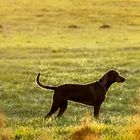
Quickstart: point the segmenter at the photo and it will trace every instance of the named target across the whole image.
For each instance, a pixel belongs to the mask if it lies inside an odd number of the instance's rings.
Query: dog
[[[41,84],[39,80],[40,74],[40,72],[38,75],[36,80],[38,85],[43,88],[47,89],[54,90],[53,101],[52,106],[49,112],[45,117],[45,119],[49,117],[53,114],[59,109],[59,114],[58,112],[57,117],[63,116],[62,115],[66,109],[68,104],[68,100],[69,100],[92,106],[94,107],[94,117],[98,119],[99,117],[99,112],[101,104],[102,104],[106,97],[106,93],[111,85],[116,82],[121,83],[123,83],[126,79],[120,75],[117,71],[113,70],[110,70],[102,76],[99,80],[93,83],[83,85],[75,84],[65,84],[58,86],[49,86]]]

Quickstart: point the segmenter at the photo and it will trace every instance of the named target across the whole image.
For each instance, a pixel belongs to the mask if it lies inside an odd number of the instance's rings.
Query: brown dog
[[[111,70],[104,74],[102,78],[97,81],[96,82],[84,85],[74,84],[67,84],[61,85],[57,87],[48,86],[42,85],[39,81],[40,72],[37,77],[37,84],[42,87],[46,89],[49,89],[54,90],[53,101],[52,106],[50,112],[44,118],[49,117],[59,109],[57,108],[60,108],[59,112],[57,116],[59,117],[63,114],[67,107],[68,101],[69,100],[79,102],[87,105],[94,106],[94,117],[97,118],[99,117],[99,113],[100,107],[102,103],[105,99],[106,93],[109,88],[112,84],[116,82],[121,83],[125,81],[125,80],[126,79],[119,75],[119,73],[114,70]]]

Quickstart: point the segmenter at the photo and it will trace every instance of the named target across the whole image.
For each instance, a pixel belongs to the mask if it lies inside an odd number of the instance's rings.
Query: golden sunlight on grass
[[[98,132],[92,130],[89,126],[84,126],[86,127],[80,127],[71,135],[71,139],[74,140],[99,140],[101,134]]]
[[[6,123],[5,125],[6,121],[6,117],[1,113],[0,114],[0,140],[13,140],[14,138],[14,134],[12,130],[13,129],[7,128],[5,127]]]
[[[126,127],[125,135],[128,136],[129,135],[128,139],[129,138],[130,139],[131,138],[133,140],[140,140],[140,115],[138,114],[139,115],[135,115],[133,116],[131,122],[133,123],[129,126],[131,127]]]
[[[51,136],[50,137],[47,133],[43,133],[39,136],[38,140],[53,140]]]
[[[135,124],[130,127],[132,128],[130,128],[132,132],[133,136],[134,134],[134,139],[136,140],[140,140],[140,114],[136,115],[134,117],[134,122]]]
[[[0,128],[5,127],[5,121],[6,121],[5,117],[1,112],[0,115]]]
[[[99,140],[101,137],[101,135],[99,127],[89,114],[86,113],[85,118],[84,116],[81,120],[81,124],[76,128],[75,132],[71,135],[71,139],[74,140]],[[92,128],[91,126],[91,122],[93,125],[93,122],[96,128]]]
[[[137,98],[137,113],[138,111],[137,115],[134,116],[134,120],[135,124],[136,125],[132,126],[132,131],[134,135],[134,137],[136,140],[140,140],[140,88],[138,88],[137,93],[138,97]]]
[[[133,127],[133,133],[136,140],[140,140],[140,124]]]

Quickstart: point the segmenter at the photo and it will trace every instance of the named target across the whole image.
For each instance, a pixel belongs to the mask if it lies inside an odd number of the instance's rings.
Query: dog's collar
[[[99,85],[101,85],[105,90],[106,92],[107,90],[107,89],[105,85],[100,81],[98,81]]]

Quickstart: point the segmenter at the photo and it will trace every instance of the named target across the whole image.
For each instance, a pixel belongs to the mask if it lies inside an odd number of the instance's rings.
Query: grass
[[[97,138],[106,140],[117,139],[127,140],[139,138],[139,127],[134,124],[138,124],[139,117],[135,117],[140,113],[139,109],[140,79],[140,41],[139,37],[140,31],[140,4],[139,0],[85,0],[63,0],[59,1],[55,0],[42,0],[38,1],[28,0],[24,0],[20,1],[16,0],[0,0],[0,111],[4,113],[7,117],[6,127],[10,128],[14,131],[15,139],[69,139],[74,135],[83,133],[83,131],[90,130],[90,134],[85,139],[90,139],[90,135],[97,132]],[[107,99],[101,107],[100,120],[96,122],[93,118],[86,125],[82,125],[81,120],[89,113],[91,117],[93,113],[93,108],[72,102],[69,102],[68,108],[61,119],[57,119],[53,117],[45,121],[42,119],[50,109],[52,98],[52,91],[39,89],[35,82],[35,79],[38,73],[41,72],[41,81],[50,85],[57,85],[65,83],[79,83],[83,84],[95,81],[100,77],[108,70],[113,68],[117,70],[128,79],[124,84],[114,84],[108,92]],[[109,25],[111,28],[99,28],[105,24]]]
[[[14,138],[14,133],[12,129],[10,128],[5,127],[6,125],[6,118],[1,112],[0,115],[0,140],[13,140]]]

